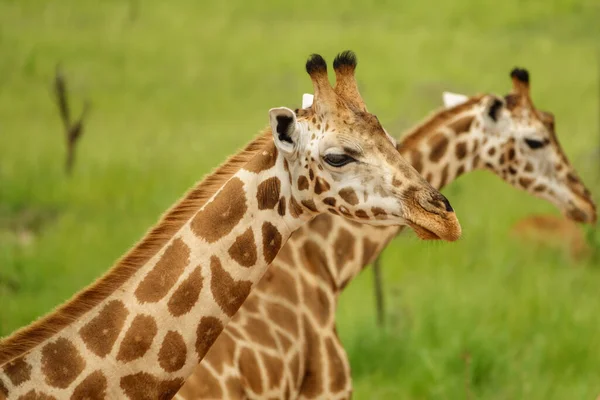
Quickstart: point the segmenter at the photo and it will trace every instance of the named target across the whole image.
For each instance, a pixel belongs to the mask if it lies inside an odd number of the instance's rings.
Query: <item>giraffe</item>
[[[348,283],[370,264],[397,233],[399,228],[362,225],[329,215],[320,215],[294,233],[235,317],[179,392],[176,399],[247,399],[266,398],[289,399],[348,399],[352,391],[349,361],[336,333],[335,316],[339,296]],[[489,94],[470,97],[445,93],[444,98],[447,107],[433,113],[403,136],[396,147],[436,188],[441,188],[461,175],[477,169],[488,169],[513,186],[551,201],[571,219],[580,222],[594,222],[596,218],[595,204],[564,154],[555,134],[552,114],[535,109],[529,95],[529,73],[522,69],[515,69],[511,72],[513,92],[504,97]]]
[[[312,81],[315,98],[313,106],[299,115],[287,107],[269,109],[269,127],[243,150],[202,181],[168,212],[154,229],[111,270],[98,281],[52,313],[0,342],[0,397],[14,399],[87,399],[91,398],[168,399],[174,395],[203,357],[262,276],[292,232],[319,214],[327,213],[358,222],[384,226],[409,224],[424,238],[437,238],[449,241],[457,240],[461,233],[460,224],[448,200],[429,184],[396,151],[395,144],[374,115],[368,112],[358,92],[354,77],[355,55],[348,51],[337,55],[334,64],[339,90],[335,91],[329,84],[326,61],[319,55],[312,55],[305,64]]]

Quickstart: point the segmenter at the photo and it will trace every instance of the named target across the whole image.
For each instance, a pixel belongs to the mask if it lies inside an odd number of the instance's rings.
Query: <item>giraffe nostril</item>
[[[442,200],[445,206],[445,208],[447,212],[452,212],[454,211],[449,201],[443,196],[442,195]]]

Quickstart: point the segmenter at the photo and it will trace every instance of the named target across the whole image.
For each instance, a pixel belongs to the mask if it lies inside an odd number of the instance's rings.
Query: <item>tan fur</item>
[[[43,342],[79,318],[109,296],[113,291],[125,282],[142,266],[162,248],[193,214],[199,210],[214,194],[230,178],[260,150],[268,143],[272,142],[272,134],[271,129],[267,128],[250,143],[241,152],[230,158],[210,174],[186,194],[183,198],[164,214],[157,225],[148,232],[138,244],[124,256],[99,280],[73,296],[71,300],[60,306],[53,312],[29,325],[17,331],[0,342],[0,366],[21,355]]]

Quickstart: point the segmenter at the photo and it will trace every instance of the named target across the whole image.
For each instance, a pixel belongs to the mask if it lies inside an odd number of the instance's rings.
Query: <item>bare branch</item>
[[[380,327],[384,326],[385,320],[385,313],[384,300],[383,285],[381,273],[381,256],[378,256],[374,262],[372,267],[374,276],[374,288],[375,292],[376,308],[377,322]]]
[[[65,168],[67,175],[71,174],[75,159],[75,155],[76,145],[78,141],[83,134],[85,119],[90,108],[90,102],[86,100],[83,107],[82,113],[76,122],[72,124],[68,101],[67,86],[66,78],[62,72],[60,66],[57,65],[54,83],[56,96],[60,114],[64,126],[67,149]]]

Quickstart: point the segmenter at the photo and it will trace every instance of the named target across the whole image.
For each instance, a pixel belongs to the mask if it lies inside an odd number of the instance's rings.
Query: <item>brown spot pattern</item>
[[[30,379],[32,367],[25,361],[23,357],[19,357],[4,365],[3,371],[10,380],[14,386],[18,386],[22,383]]]
[[[279,261],[286,263],[290,265],[293,265],[293,248],[290,246],[284,246],[280,251],[277,256]],[[291,239],[295,238],[294,237],[294,234],[292,234]],[[298,232],[300,231],[295,231]]]
[[[276,348],[276,342],[273,336],[269,326],[264,320],[251,317],[247,319],[247,323],[245,326],[245,330],[249,337],[251,342],[259,344],[271,348]]]
[[[158,262],[137,287],[135,294],[139,301],[143,303],[148,302],[156,302],[162,299],[175,284],[183,272],[189,261],[190,249],[180,238],[176,238],[166,250]]]
[[[324,179],[320,177],[318,177],[315,183],[314,192],[318,195],[330,189],[330,186],[328,182]]]
[[[224,327],[222,323],[218,318],[210,316],[206,316],[201,319],[196,332],[196,342],[195,346],[199,359],[202,360],[208,350],[212,345],[220,334]]]
[[[355,239],[353,235],[346,229],[343,228],[339,230],[338,236],[334,243],[334,250],[336,255],[335,260],[338,271],[340,271],[346,263],[354,258],[354,251]]]
[[[296,284],[295,279],[287,272],[281,268],[277,270],[277,274],[272,274],[269,283],[268,287],[264,288],[265,292],[271,295],[285,299],[286,299],[295,305],[298,301],[298,296]]]
[[[307,190],[309,187],[309,183],[307,178],[303,175],[300,175],[297,182],[298,189],[302,191],[303,190]]]
[[[312,199],[310,200],[303,200],[301,201],[302,205],[303,205],[311,211],[316,212],[318,211],[315,204],[313,200]]]
[[[257,190],[257,202],[259,210],[269,209],[273,209],[277,204],[279,200],[280,193],[281,187],[281,183],[278,177],[272,177],[265,180],[258,185]]]
[[[308,228],[312,231],[314,231],[324,238],[326,238],[331,232],[333,226],[333,222],[331,216],[324,214],[316,217],[308,222]]]
[[[332,197],[328,197],[323,200],[323,201],[325,204],[330,206],[333,207],[336,205],[336,199]]]
[[[358,204],[358,198],[355,192],[352,188],[347,187],[340,190],[339,193],[340,197],[346,202],[351,205],[355,205]]]
[[[309,179],[312,181],[314,178],[314,173],[312,169],[309,169]]]
[[[191,228],[195,235],[204,239],[209,243],[213,243],[229,233],[239,222],[245,214],[247,210],[246,198],[243,183],[238,177],[232,177],[214,199],[205,206],[202,210],[198,212],[191,222]]]
[[[443,134],[439,133],[429,139],[428,143],[431,148],[429,156],[430,161],[434,162],[438,162],[442,158],[446,151],[449,143],[448,139]]]
[[[262,151],[258,151],[256,155],[244,166],[244,169],[251,172],[258,173],[269,169],[275,166],[278,154],[277,149],[273,144],[270,148]],[[285,162],[284,165],[285,168]]]
[[[523,188],[527,189],[531,184],[534,180],[530,178],[522,177],[519,178],[519,183]]]
[[[212,372],[205,367],[202,362],[195,370],[194,375],[202,377],[202,379],[196,379],[194,387],[188,391],[186,391],[188,385],[187,383],[179,393],[180,394],[189,399],[221,399],[226,398],[239,399],[243,399],[243,397],[224,397],[222,389],[218,380],[212,373]]]
[[[192,272],[180,285],[175,291],[169,300],[167,305],[169,310],[172,315],[177,317],[188,313],[198,301],[199,295],[203,287],[203,283],[202,270],[201,266],[197,266]]]
[[[312,240],[307,240],[304,244],[300,251],[302,264],[313,274],[318,277],[318,281],[326,283],[332,288],[334,287],[334,281],[327,266],[327,258],[321,246]]]
[[[256,243],[252,229],[248,228],[244,233],[237,237],[229,249],[228,252],[232,259],[242,266],[245,267],[250,267],[256,264],[257,260],[257,254]]]
[[[259,365],[254,353],[249,348],[243,348],[240,355],[239,362],[239,368],[241,373],[246,379],[248,384],[252,391],[259,395],[263,390],[262,386],[262,382]]]
[[[457,134],[460,134],[469,132],[472,124],[474,120],[474,116],[465,116],[451,123],[449,127]]]
[[[376,219],[385,218],[387,215],[386,211],[384,209],[377,207],[372,207],[371,211]],[[429,178],[428,181],[430,182]]]
[[[64,338],[60,338],[55,341],[47,344],[42,348],[41,365],[42,372],[45,376],[45,380],[48,385],[64,389],[68,387],[81,373],[85,367],[86,363],[79,353],[75,346],[68,340]]]
[[[323,391],[323,375],[321,371],[323,367],[321,360],[321,344],[319,338],[311,324],[305,317],[304,325],[305,329],[306,351],[306,367],[303,382],[302,380],[301,391],[307,398],[311,398],[315,397]]]
[[[342,391],[346,387],[347,381],[346,373],[344,363],[335,344],[331,338],[327,338],[325,341],[325,346],[329,363],[330,389],[331,392],[336,393]]]
[[[330,316],[330,307],[331,305],[326,293],[318,287],[313,287],[304,280],[302,286],[303,290],[303,303],[313,316],[320,326],[325,326],[327,323]]]
[[[267,314],[270,320],[278,326],[284,330],[295,336],[299,335],[298,334],[298,324],[297,317],[296,313],[285,306],[277,303],[269,303],[266,307]]]
[[[181,334],[174,331],[169,331],[165,336],[158,354],[159,365],[167,372],[174,372],[180,370],[184,365],[186,360],[187,350],[185,342]]]
[[[120,379],[120,386],[129,398],[139,400],[154,400],[158,399],[163,400],[170,399],[174,396],[184,383],[184,380],[180,378],[169,380],[162,380],[150,374],[144,372],[140,372],[135,374],[125,376]]]
[[[262,227],[263,249],[263,255],[265,260],[267,264],[271,264],[275,258],[281,247],[282,243],[282,237],[278,229],[274,225],[267,221],[263,223]]]
[[[374,257],[378,247],[378,244],[375,242],[373,242],[367,238],[363,238],[363,248],[362,261],[362,265],[368,265]]]
[[[455,154],[458,160],[463,160],[467,153],[467,143],[463,141],[464,142],[459,142],[456,146],[455,150]]]
[[[124,325],[126,318],[129,313],[122,301],[114,300],[106,304],[99,314],[80,329],[79,333],[84,343],[89,350],[100,357],[105,357],[112,349],[116,340]]]
[[[364,219],[368,219],[369,217],[366,211],[362,210],[357,210],[355,213],[355,215],[359,218]]]
[[[56,400],[56,398],[52,396],[46,394],[42,392],[38,392],[34,390],[30,390],[30,391],[26,393],[26,394],[19,397],[18,400]]]
[[[220,260],[215,256],[211,256],[211,291],[217,303],[228,316],[232,317],[242,304],[250,292],[252,282],[248,281],[235,281],[227,271],[222,266]]]
[[[286,336],[280,331],[276,331],[276,335],[279,343],[284,352],[288,352],[292,346],[293,342]]]
[[[286,212],[286,201],[285,197],[281,197],[278,203],[278,213],[280,216],[284,216]]]
[[[102,400],[106,398],[107,380],[104,374],[98,370],[87,376],[75,389],[70,399],[73,400]]]
[[[278,357],[271,356],[263,352],[261,352],[267,375],[271,388],[279,387],[283,378],[284,366],[282,360]]]
[[[126,363],[141,357],[147,352],[152,344],[153,340],[157,333],[157,326],[153,317],[148,315],[137,315],[132,322],[121,343],[117,357],[118,360]]]
[[[524,172],[533,172],[533,165],[529,162],[527,162],[524,170],[526,171]]]
[[[410,156],[411,164],[417,171],[417,172],[421,173],[423,169],[422,158],[421,154],[419,151],[415,150],[411,150],[410,152]]]
[[[233,359],[236,343],[227,332],[226,330],[222,335],[220,335],[215,345],[210,348],[204,359],[204,362],[210,364],[215,369],[218,374],[222,374],[224,370],[224,365],[233,365]]]
[[[297,203],[296,199],[292,196],[290,196],[289,205],[290,213],[294,218],[298,218],[303,212],[302,207]]]

